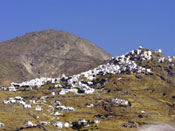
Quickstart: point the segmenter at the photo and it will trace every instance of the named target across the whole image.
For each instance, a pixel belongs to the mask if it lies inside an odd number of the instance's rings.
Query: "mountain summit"
[[[65,31],[45,30],[46,31],[34,32],[28,33],[23,36],[10,40],[0,43],[0,65],[1,69],[0,74],[0,82],[3,86],[13,81],[21,82],[22,81],[27,80],[38,77],[57,77],[64,72],[67,75],[71,75],[79,73],[93,68],[107,60],[111,58],[111,55],[95,45],[89,41],[81,38],[73,34],[71,34]]]

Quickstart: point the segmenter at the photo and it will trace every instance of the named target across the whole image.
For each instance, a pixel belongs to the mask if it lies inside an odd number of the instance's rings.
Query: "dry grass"
[[[105,84],[105,88],[101,90],[97,90],[94,94],[90,95],[79,95],[69,94],[65,96],[61,96],[57,95],[53,98],[49,98],[46,102],[44,102],[38,99],[38,102],[46,103],[42,107],[43,110],[40,112],[34,111],[35,107],[33,104],[32,110],[28,109],[24,109],[21,105],[14,104],[6,105],[2,104],[2,101],[6,98],[17,96],[35,96],[34,99],[36,99],[42,96],[47,94],[49,97],[51,91],[48,90],[49,85],[42,87],[37,91],[19,92],[8,92],[0,91],[0,96],[1,100],[0,107],[0,122],[3,122],[6,126],[1,130],[12,131],[18,128],[22,127],[25,120],[29,120],[36,124],[40,121],[51,121],[52,123],[56,121],[68,122],[75,121],[81,118],[85,118],[87,120],[93,120],[97,119],[102,122],[98,125],[98,129],[93,130],[108,131],[135,131],[137,128],[124,128],[123,125],[126,124],[135,123],[139,127],[143,126],[141,125],[152,123],[158,121],[168,122],[169,121],[174,121],[174,118],[170,115],[175,115],[174,108],[167,105],[167,103],[171,104],[175,103],[174,102],[171,97],[173,95],[172,89],[174,85],[166,83],[156,76],[149,76],[141,75],[143,79],[136,79],[135,74],[131,75],[124,75],[113,75]],[[48,105],[53,105],[53,100],[59,100],[63,105],[68,106],[76,107],[76,111],[64,113],[63,111],[64,116],[59,116],[59,117],[49,114],[52,112],[48,112]],[[115,97],[127,100],[131,102],[132,106],[128,107],[120,107],[116,106],[108,107],[112,109],[112,112],[106,111],[103,106],[98,105],[103,101]],[[106,115],[110,116],[104,119],[98,118],[93,117],[98,114]],[[50,125],[45,127],[49,131],[53,131],[58,129]],[[42,129],[35,128],[37,129],[27,129],[23,131],[35,130],[36,131],[41,131]],[[92,104],[96,106],[89,108],[85,104]],[[69,128],[65,129],[64,127],[63,131],[72,131],[73,129]],[[138,115],[142,115],[144,118],[138,118]],[[142,109],[147,113],[141,114]],[[116,80],[121,76],[122,80]],[[94,127],[89,126],[89,130]],[[166,92],[165,96],[161,95]],[[37,120],[36,116],[40,116]],[[162,88],[166,86],[166,89]]]

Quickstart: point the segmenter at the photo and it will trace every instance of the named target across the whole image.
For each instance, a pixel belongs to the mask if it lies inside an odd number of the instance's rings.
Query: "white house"
[[[10,88],[9,86],[9,91],[15,92],[16,90],[17,89],[13,86],[11,86]]]
[[[10,101],[8,100],[4,100],[3,103],[6,104],[10,104]]]
[[[3,122],[2,124],[0,121],[0,127],[4,127],[5,126]]]
[[[116,103],[120,105],[126,105],[126,106],[130,103],[127,101],[122,99],[114,98],[113,97],[112,102]]]
[[[22,100],[24,99],[20,96],[16,96],[15,99],[18,100]]]
[[[34,126],[34,124],[30,121],[26,121],[24,124],[25,126],[30,127]]]
[[[29,108],[31,108],[31,105],[30,104],[26,104],[22,106],[26,109]]]
[[[61,115],[62,115],[62,113],[56,112],[54,112],[54,115],[58,115],[56,116]]]
[[[162,50],[160,49],[157,50],[159,51],[157,52],[162,53]]]
[[[25,102],[20,100],[21,101],[17,101],[17,104],[20,104],[25,105],[26,103]]]
[[[37,111],[41,111],[43,109],[39,106],[38,106],[34,109]]]
[[[62,105],[63,106],[56,106],[56,110],[57,109],[65,111],[74,111],[76,110],[72,107],[66,107]]]
[[[10,101],[10,103],[14,103],[18,102],[14,99],[12,99],[8,101]]]
[[[50,122],[45,121],[41,121],[40,124],[43,125],[50,125]]]
[[[96,124],[99,124],[101,122],[98,120],[94,120],[95,125]]]
[[[51,95],[54,96],[55,96],[55,92],[51,92]]]
[[[87,107],[89,108],[94,106],[94,104],[88,104]]]
[[[52,124],[59,129],[62,129],[63,127],[63,123],[59,121],[56,122]]]
[[[67,122],[65,122],[64,125],[64,127],[68,128],[69,126],[70,128],[70,124]]]

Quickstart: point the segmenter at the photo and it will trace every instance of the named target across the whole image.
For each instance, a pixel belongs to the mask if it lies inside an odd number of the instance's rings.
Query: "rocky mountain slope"
[[[56,77],[60,76],[60,74],[64,73],[67,75],[73,75],[92,68],[100,64],[109,59],[112,56],[106,52],[93,44],[89,41],[81,38],[75,35],[69,33],[65,31],[48,30],[44,31],[36,32],[29,33],[23,36],[10,40],[0,43],[0,68],[1,66],[0,75],[0,85],[6,85],[10,82],[15,81],[21,82],[27,80],[38,77]]]
[[[21,83],[11,83],[11,87],[2,87],[0,93],[0,129],[8,131],[45,131],[43,130],[52,131],[60,130],[65,131],[72,131],[76,130],[83,131],[93,130],[106,131],[139,131],[142,126],[156,122],[160,122],[175,123],[175,72],[175,59],[171,57],[164,57],[160,50],[156,51],[139,47],[139,49],[134,50],[118,57],[114,57],[106,64],[99,65],[95,68],[76,75],[68,76],[62,76],[58,78],[45,78],[35,79]]]

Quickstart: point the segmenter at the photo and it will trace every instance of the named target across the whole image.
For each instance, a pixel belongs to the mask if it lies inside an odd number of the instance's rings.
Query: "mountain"
[[[106,63],[100,65],[94,68],[78,74],[70,76],[62,76],[58,78],[38,78],[20,83],[12,83],[10,87],[4,87],[0,88],[0,125],[1,125],[0,129],[10,131],[30,131],[34,130],[39,131],[46,131],[44,130],[53,131],[61,130],[74,131],[88,131],[92,130],[99,131],[143,131],[151,125],[151,128],[158,130],[162,130],[162,126],[170,128],[173,130],[175,128],[163,123],[175,123],[175,57],[167,57],[162,54],[161,50],[157,51],[140,47],[138,48],[118,57],[114,57]],[[156,122],[160,122],[160,124],[155,124]]]
[[[89,41],[81,38],[73,34],[71,34],[65,31],[45,30],[46,31],[34,32],[28,33],[23,36],[10,40],[0,43],[0,68],[1,66],[0,75],[0,85],[6,85],[13,81],[16,82],[20,82],[34,78],[41,77],[57,77],[64,73],[67,75],[71,75],[79,73],[90,69],[98,65],[111,58],[111,55],[100,48],[96,46]]]

